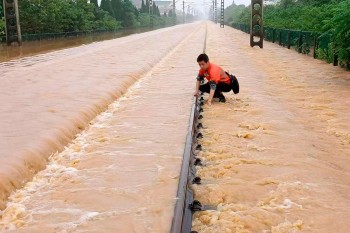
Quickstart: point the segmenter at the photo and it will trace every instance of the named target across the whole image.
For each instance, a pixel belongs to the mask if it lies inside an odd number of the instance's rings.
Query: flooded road
[[[150,28],[142,28],[138,29],[120,29],[119,31],[111,32],[106,32],[92,33],[85,35],[78,35],[74,36],[74,33],[68,33],[66,37],[60,37],[48,39],[44,39],[45,35],[46,34],[41,35],[42,39],[40,39],[40,35],[37,35],[38,40],[34,41],[24,41],[22,47],[20,47],[15,43],[11,46],[7,46],[6,43],[0,43],[0,62],[10,61],[10,60],[22,58],[27,57],[58,50],[63,49],[89,44],[95,42],[123,37],[128,35],[145,32],[152,30],[154,30]]]
[[[0,64],[3,85],[0,97],[5,104],[1,106],[0,175],[1,205],[0,232],[169,232],[173,211],[196,74],[198,70],[195,60],[203,48],[205,25],[200,23],[170,28],[55,52]],[[286,232],[348,233],[350,225],[348,221],[350,200],[350,124],[350,73],[270,43],[265,43],[264,49],[250,48],[248,35],[234,29],[208,23],[207,53],[211,60],[237,76],[241,85],[240,95],[227,94],[227,103],[215,103],[204,108],[202,150],[199,156],[204,159],[205,167],[197,167],[203,184],[194,186],[195,198],[206,204],[217,206],[217,210],[195,213],[192,229],[201,232],[282,233]],[[6,203],[8,194],[35,176],[32,180],[12,194]],[[51,153],[48,166],[43,170]],[[66,147],[77,133],[77,137]]]
[[[4,208],[5,201],[9,193],[14,189],[22,186],[25,182],[30,180],[35,173],[46,166],[48,156],[57,151],[62,151],[65,145],[73,139],[75,135],[85,128],[92,119],[112,102],[123,94],[127,89],[131,85],[146,73],[195,29],[198,25],[187,25],[163,29],[107,41],[59,51],[28,58],[24,61],[20,60],[6,63],[0,63],[2,85],[0,95],[2,102],[0,109],[1,128],[0,141],[0,209]]]
[[[195,61],[197,54],[201,52],[204,45],[205,25],[199,23],[158,31],[136,36],[134,41],[130,42],[133,38],[129,38],[130,44],[122,44],[124,50],[117,46],[119,40],[112,42],[126,56],[117,62],[117,69],[109,69],[110,75],[115,79],[121,79],[118,72],[129,72],[129,76],[147,64],[146,59],[158,59],[157,63],[136,82],[126,93],[126,87],[119,91],[125,93],[120,99],[109,105],[108,109],[91,122],[88,128],[78,135],[75,140],[60,153],[56,153],[50,157],[48,167],[36,175],[33,180],[11,195],[4,211],[0,212],[0,232],[7,232],[114,232],[169,232],[175,204],[179,174],[188,126],[188,121],[193,98],[193,70],[198,69]],[[159,41],[158,46],[161,50],[138,49],[161,35],[163,40]],[[96,91],[106,92],[108,88],[104,85],[105,90],[90,86]],[[84,78],[94,75],[90,71]],[[94,53],[96,61],[100,57]],[[108,57],[113,60],[112,55],[107,53]],[[75,82],[76,88],[82,88]],[[170,46],[165,49],[159,46]],[[96,72],[104,71],[96,68]],[[135,58],[133,63],[131,58]]]
[[[208,37],[207,52],[210,59],[239,77],[242,92],[238,95],[229,94],[227,103],[216,103],[211,107],[205,107],[202,122],[204,126],[202,143],[203,151],[199,154],[205,161],[206,166],[198,168],[198,174],[203,180],[203,185],[195,185],[195,198],[206,204],[217,206],[217,211],[204,211],[195,214],[193,229],[201,233],[244,232],[285,233],[290,232],[349,233],[350,199],[350,126],[347,122],[350,118],[350,73],[341,69],[296,53],[267,42],[262,49],[249,47],[249,35],[230,28],[221,29],[212,25],[208,29]]]

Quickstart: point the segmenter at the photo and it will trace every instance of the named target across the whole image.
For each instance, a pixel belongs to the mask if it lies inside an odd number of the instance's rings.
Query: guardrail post
[[[288,31],[287,34],[288,32],[287,37],[287,46],[289,50],[291,46],[291,32],[289,29]]]
[[[333,66],[338,66],[338,55],[336,49],[336,43],[334,43],[333,50]]]
[[[318,42],[318,36],[316,33],[314,36],[314,49],[313,56],[315,60],[317,57]]]
[[[279,44],[281,47],[282,43],[282,31],[280,28],[279,33]]]
[[[302,31],[301,30],[299,34],[298,45],[298,52],[301,53],[302,53],[302,49],[303,39]]]

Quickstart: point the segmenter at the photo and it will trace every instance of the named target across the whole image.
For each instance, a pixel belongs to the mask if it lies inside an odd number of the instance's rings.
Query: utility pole
[[[176,4],[175,1],[176,0],[173,0],[173,22],[175,26],[176,24],[176,5],[174,4]]]
[[[149,0],[149,9],[150,23],[151,27],[153,27],[153,0]]]
[[[214,23],[215,21],[215,4],[214,0],[212,0],[212,17]]]
[[[183,0],[183,25],[185,22],[185,1]]]
[[[224,28],[224,0],[221,0],[221,14],[220,23],[220,27]]]
[[[5,24],[5,28],[7,45],[11,45],[12,42],[17,42],[20,46],[22,45],[22,41],[20,25],[19,19],[18,0],[4,0],[3,3],[4,12]]]
[[[218,6],[217,0],[215,0],[214,10],[215,16],[214,15],[215,19],[215,23],[218,23],[218,10],[217,6]]]

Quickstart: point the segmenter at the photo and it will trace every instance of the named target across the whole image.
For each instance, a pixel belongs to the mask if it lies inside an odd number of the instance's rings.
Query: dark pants
[[[215,94],[214,92],[214,97],[218,97],[222,95],[222,92],[230,92],[232,89],[231,84],[222,83],[218,83],[216,87]],[[206,84],[200,85],[200,87],[199,89],[201,92],[210,93],[210,86],[208,82]]]

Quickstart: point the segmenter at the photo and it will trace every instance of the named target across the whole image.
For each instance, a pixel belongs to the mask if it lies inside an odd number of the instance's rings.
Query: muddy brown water
[[[194,61],[198,53],[202,51],[204,40],[204,25],[198,24],[183,25],[58,51],[25,59],[2,63],[1,120],[0,187],[1,199],[0,226],[2,232],[8,230],[18,232],[102,232],[162,232],[167,231],[170,227],[176,195],[177,183],[187,130],[191,104],[193,99],[192,78],[197,66]],[[95,116],[105,110],[116,99],[107,111],[91,122]],[[128,88],[138,80],[140,81],[126,94]],[[75,135],[91,125],[83,134]],[[34,176],[39,171],[47,165],[46,169]],[[66,146],[75,137],[73,144]],[[7,195],[12,194],[7,202]]]
[[[221,29],[211,24],[208,30],[207,53],[212,60],[238,76],[241,86],[240,95],[227,94],[228,103],[216,103],[211,107],[205,106],[202,122],[204,126],[202,143],[203,149],[199,156],[203,158],[206,166],[198,168],[198,174],[203,180],[203,185],[195,185],[195,198],[205,204],[217,206],[217,211],[196,212],[192,227],[199,232],[283,233],[298,232],[349,233],[350,224],[348,220],[350,214],[349,206],[350,202],[350,126],[347,122],[350,118],[350,73],[339,68],[266,42],[263,49],[249,47],[249,35],[230,28]]]
[[[30,180],[35,172],[44,169],[48,155],[52,152],[47,168],[34,176],[33,180],[12,194],[1,212],[0,229],[4,232],[169,232],[173,210],[194,85],[194,78],[198,68],[194,61],[201,51],[205,32],[203,24],[193,24],[65,50],[32,58],[36,61],[12,62],[1,68],[5,77],[2,97],[3,103],[1,114],[2,143],[0,148],[8,148],[0,154],[7,155],[23,147],[25,153],[10,158],[1,156],[2,191],[21,186],[20,180]],[[226,94],[227,103],[216,103],[204,109],[202,151],[199,156],[203,158],[205,166],[197,168],[204,184],[194,186],[195,197],[204,204],[217,206],[217,210],[200,212],[194,215],[193,230],[200,232],[283,233],[296,232],[349,233],[350,153],[350,73],[341,69],[267,42],[263,49],[249,47],[249,36],[237,30],[208,23],[207,52],[211,60],[237,76],[241,85],[240,95]],[[107,110],[90,122],[92,118],[123,93],[122,98],[110,105]],[[88,125],[69,146],[63,146]],[[130,62],[129,57],[142,57],[142,60],[134,59]],[[137,80],[139,81],[125,93],[126,89]],[[6,177],[12,178],[4,183]]]

